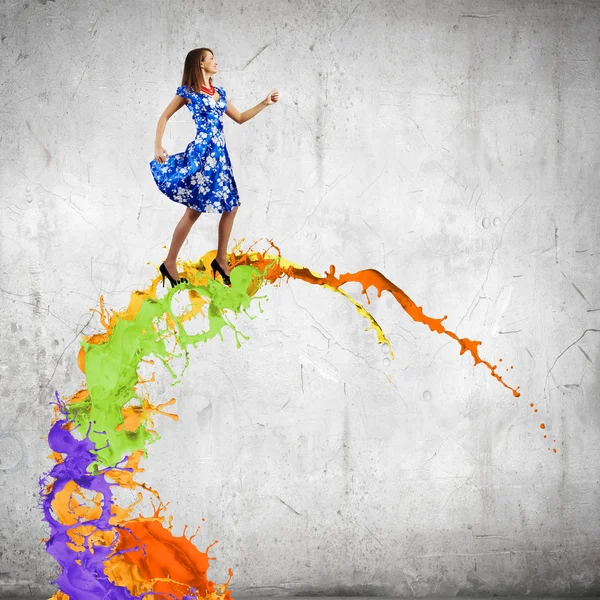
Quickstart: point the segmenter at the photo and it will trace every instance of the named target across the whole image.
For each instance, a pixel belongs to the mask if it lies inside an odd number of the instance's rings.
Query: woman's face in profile
[[[209,74],[217,72],[217,64],[213,54],[208,54],[202,62],[205,70]]]

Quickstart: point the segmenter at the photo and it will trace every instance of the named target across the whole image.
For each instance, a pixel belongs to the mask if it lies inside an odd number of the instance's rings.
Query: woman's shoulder
[[[185,98],[188,98],[191,92],[191,90],[186,86],[188,85],[181,85],[176,88],[176,94]]]

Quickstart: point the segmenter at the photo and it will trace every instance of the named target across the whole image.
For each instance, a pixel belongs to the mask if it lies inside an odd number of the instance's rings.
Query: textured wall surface
[[[99,329],[95,308],[102,293],[109,308],[123,308],[131,292],[153,278],[183,209],[157,191],[149,170],[157,119],[179,86],[185,53],[196,46],[211,46],[220,65],[216,81],[240,111],[255,105],[275,86],[281,100],[241,127],[227,118],[225,133],[242,199],[231,240],[273,238],[285,257],[322,273],[335,263],[337,273],[378,268],[432,316],[448,315],[447,327],[482,343],[480,350],[523,393],[517,399],[448,340],[411,321],[388,295],[368,306],[392,342],[396,358],[388,365],[373,333],[344,299],[298,281],[268,289],[264,315],[241,326],[250,339],[238,350],[232,337],[199,347],[181,385],[172,389],[164,379],[153,387],[157,398],[175,394],[180,421],[157,421],[162,439],[151,447],[144,477],[170,504],[175,530],[203,523],[195,542],[203,549],[217,538],[210,578],[223,582],[234,569],[233,592],[258,595],[358,592],[393,595],[569,594],[600,592],[599,393],[600,289],[599,270],[600,3],[591,1],[355,1],[102,2],[0,1],[1,118],[0,172],[2,343],[0,366],[0,594],[49,591],[58,567],[39,541],[46,533],[37,504],[37,480],[51,466],[47,441],[53,393],[73,394],[82,383],[76,360],[80,336]],[[202,215],[183,248],[180,258],[193,259],[216,247],[216,215]],[[195,132],[189,113],[181,109],[168,124],[163,144],[170,153],[182,151]],[[360,287],[346,289],[360,301]]]

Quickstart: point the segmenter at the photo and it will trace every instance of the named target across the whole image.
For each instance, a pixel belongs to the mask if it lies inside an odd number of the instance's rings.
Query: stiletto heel
[[[170,275],[164,263],[164,261],[160,266],[159,270],[162,275],[163,288],[164,284],[165,277],[169,278],[172,288],[181,283],[188,283],[188,280],[185,278],[180,278],[176,280]]]
[[[230,277],[224,271],[218,262],[215,257],[211,263],[211,266],[213,274],[213,278],[216,279],[216,271],[218,271],[221,275],[226,286],[230,286],[231,284]]]

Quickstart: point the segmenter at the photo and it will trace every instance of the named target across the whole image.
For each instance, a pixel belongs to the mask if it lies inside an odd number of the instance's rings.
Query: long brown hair
[[[208,48],[203,47],[191,50],[187,55],[185,59],[183,74],[181,84],[182,86],[186,86],[194,92],[199,92],[202,84],[200,64],[205,58],[207,53],[214,54],[212,50]],[[212,77],[209,77],[209,84],[212,85]]]

